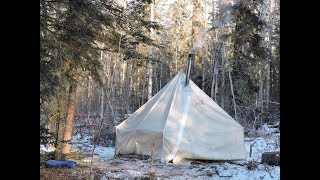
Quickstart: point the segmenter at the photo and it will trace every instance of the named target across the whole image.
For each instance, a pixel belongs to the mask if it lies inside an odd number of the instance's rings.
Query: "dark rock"
[[[279,166],[280,164],[280,152],[278,151],[276,152],[265,152],[262,154],[261,163],[261,164],[265,163],[269,165],[274,165]]]

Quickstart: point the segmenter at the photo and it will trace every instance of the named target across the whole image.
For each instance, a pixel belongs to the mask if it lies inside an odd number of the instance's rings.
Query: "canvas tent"
[[[189,85],[185,86],[186,76],[181,70],[171,81],[147,102],[124,121],[116,127],[116,154],[136,154],[151,155],[151,149],[153,142],[155,146],[154,156],[163,160],[168,161],[176,159],[192,159],[215,160],[236,160],[245,159],[244,134],[243,127],[230,116],[220,107],[204,92],[194,83],[190,80]]]

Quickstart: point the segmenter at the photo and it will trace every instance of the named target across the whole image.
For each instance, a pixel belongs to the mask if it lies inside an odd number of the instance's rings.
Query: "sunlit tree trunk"
[[[225,44],[224,42],[222,43],[221,58],[222,58],[221,65],[222,80],[221,85],[221,108],[224,109],[225,97],[224,98],[225,94],[225,63],[224,54],[225,48]]]
[[[200,62],[200,50],[201,46],[199,34],[199,29],[201,26],[201,22],[200,24],[199,18],[201,11],[201,5],[199,0],[192,0],[193,9],[192,18],[192,30],[191,45],[194,51],[194,56],[191,68],[191,71],[190,76],[194,78],[197,73],[196,71],[199,66]]]
[[[212,44],[212,53],[211,51],[212,55],[211,61],[212,77],[211,92],[210,96],[212,100],[213,98],[214,100],[214,94],[215,96],[214,92],[215,82],[215,73],[216,73],[215,69],[216,71],[215,67],[216,63],[215,62],[214,51],[213,47],[214,47]]]
[[[148,99],[149,101],[152,97],[153,77],[153,63],[152,61],[154,57],[152,50],[152,46],[150,44],[149,55],[149,64],[148,81]],[[152,0],[150,6],[150,21],[153,22],[154,22],[154,0]],[[154,40],[154,34],[152,26],[150,29],[150,39],[153,40]]]
[[[202,90],[205,91],[205,78],[206,70],[205,65],[206,55],[205,51],[206,53],[206,34],[207,30],[206,27],[207,21],[206,23],[207,19],[207,3],[208,2],[204,1],[205,10],[204,14],[204,19],[203,23],[204,25],[202,29],[202,58],[201,65],[202,63]]]
[[[71,62],[70,65],[70,73],[69,75],[71,79],[70,84],[68,98],[67,114],[66,121],[64,136],[64,142],[65,144],[62,151],[63,154],[69,154],[71,150],[71,141],[73,125],[73,121],[74,117],[76,100],[77,89],[77,85],[78,71],[77,66],[75,62]]]
[[[215,72],[215,80],[214,99],[215,102],[218,103],[218,97],[219,85],[219,81],[218,77],[219,73],[218,65],[220,64],[218,64],[219,62],[217,58],[215,61],[216,74]]]
[[[56,149],[55,154],[55,159],[60,160],[64,160],[66,154],[64,149],[68,148],[67,145],[68,143],[65,138],[67,128],[71,133],[72,133],[72,129],[68,128],[66,124],[67,120],[67,113],[71,111],[70,106],[69,105],[72,105],[72,101],[71,104],[70,103],[70,98],[72,94],[70,94],[71,90],[69,86],[69,92],[65,85],[68,84],[67,80],[67,76],[71,77],[71,81],[72,80],[76,79],[77,75],[77,73],[72,74],[71,71],[75,71],[75,69],[74,68],[69,66],[69,72],[65,72],[67,71],[68,65],[67,61],[64,61],[59,74],[60,82],[58,93],[58,108],[59,116],[57,122],[57,127],[56,131],[57,137],[55,145]],[[73,102],[73,106],[75,106],[75,102]],[[70,75],[65,75],[68,73]],[[69,115],[69,119],[70,121],[70,117]]]
[[[219,59],[217,55],[218,55],[218,51],[215,52],[217,53],[215,57],[216,57],[215,62],[215,93],[214,98],[215,96],[214,100],[217,104],[219,103],[218,100],[219,84]],[[213,6],[214,12],[214,16],[217,17],[217,14],[220,10],[221,5],[221,1],[219,0],[213,0],[214,8]],[[220,31],[216,31],[214,35],[216,41],[214,42],[218,42],[219,41],[219,37],[221,33]],[[221,37],[220,40],[221,41]],[[219,43],[221,44],[223,43]]]
[[[231,67],[229,67],[229,72],[228,72],[230,84],[230,87],[232,96],[233,100],[232,98],[234,109],[234,119],[237,120],[238,120],[236,106],[236,104],[234,90],[232,79],[231,74]],[[231,64],[230,62],[229,65]]]
[[[141,71],[139,67],[137,67],[137,77],[138,75],[137,82],[137,86],[136,91],[137,97],[138,107],[140,107],[141,106],[143,102],[144,88],[142,87],[143,90],[141,92],[141,84],[140,71]]]

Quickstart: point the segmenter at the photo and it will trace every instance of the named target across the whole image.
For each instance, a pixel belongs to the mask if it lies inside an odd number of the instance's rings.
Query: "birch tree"
[[[199,29],[203,28],[202,27],[202,24],[199,18],[200,18],[201,9],[201,5],[199,0],[192,0],[192,5],[193,9],[192,16],[191,41],[191,48],[193,48],[195,52],[194,57],[194,59],[192,63],[191,72],[191,76],[192,74],[194,79],[195,79],[199,76],[199,72],[197,72],[197,69],[201,69],[199,67],[201,55],[201,40],[199,34]],[[199,82],[195,81],[196,85],[197,83],[201,84]]]
[[[152,60],[154,55],[153,54],[152,50],[152,46],[150,46],[149,51],[149,64],[148,79],[148,100],[150,100],[152,96],[152,88],[153,78],[152,80],[153,74],[153,62]],[[155,7],[154,2],[156,0],[151,0],[150,7],[150,20],[152,24],[154,21],[154,12],[155,10],[154,5]],[[154,30],[152,26],[150,28],[150,37],[151,41],[154,40]]]

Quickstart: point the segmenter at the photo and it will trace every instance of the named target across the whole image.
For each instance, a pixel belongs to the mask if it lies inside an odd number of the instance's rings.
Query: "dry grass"
[[[76,180],[74,179],[80,180],[78,179],[83,180],[92,179],[91,176],[94,176],[95,171],[90,172],[90,167],[87,165],[90,163],[79,163],[79,160],[89,155],[85,154],[84,154],[80,152],[73,152],[69,155],[66,158],[66,159],[74,161],[77,163],[76,167],[70,168],[71,169],[61,168],[45,168],[45,162],[50,159],[54,159],[54,154],[55,153],[51,152],[50,153],[46,153],[40,154],[40,179],[43,180]]]
[[[73,175],[71,171],[71,169],[55,168],[40,168],[40,179],[43,180],[69,180],[78,179],[74,176],[71,175]]]
[[[94,179],[94,176],[101,174],[101,172],[97,169],[93,169],[90,173],[90,167],[84,166],[79,166],[72,168],[68,169],[64,168],[43,168],[45,167],[40,168],[40,180],[85,180]]]

